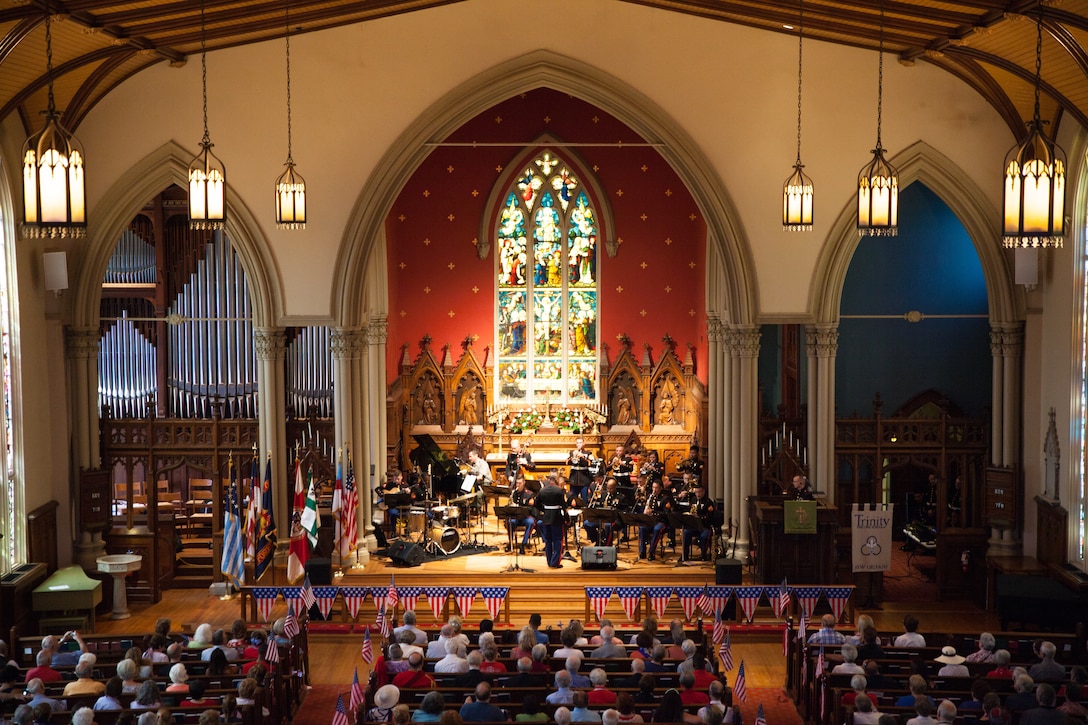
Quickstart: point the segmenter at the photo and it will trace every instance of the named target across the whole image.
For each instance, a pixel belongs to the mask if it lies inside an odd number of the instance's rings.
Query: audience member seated
[[[138,647],[130,647],[125,654],[125,658],[133,662],[138,670],[136,676],[142,678],[146,678],[153,675],[152,667],[149,661],[145,661],[143,651]]]
[[[867,626],[862,631],[862,641],[860,645],[856,645],[858,650],[858,659],[862,661],[873,659],[879,659],[885,657],[885,653],[880,643],[877,631],[873,626]]]
[[[409,669],[407,658],[404,657],[403,652],[402,645],[396,643],[389,645],[384,664],[387,680],[390,680],[398,674]],[[386,681],[381,684],[387,684]]]
[[[928,686],[925,678],[918,674],[910,676],[908,683],[910,694],[900,697],[895,704],[896,707],[914,707],[916,700],[921,699],[925,699],[929,701],[931,714],[934,704],[933,700],[927,693]]]
[[[864,631],[866,627],[876,627],[871,616],[866,614],[862,614],[857,617],[855,634],[846,636],[846,643],[851,644],[857,647],[864,643]]]
[[[619,693],[617,697],[617,701],[615,710],[618,714],[617,725],[622,725],[625,723],[642,723],[644,721],[641,715],[635,712],[635,704],[633,699],[629,693]]]
[[[553,712],[553,720],[556,725],[571,725],[572,717],[570,709],[564,706],[560,706]]]
[[[651,643],[648,649],[652,649],[652,646],[661,643],[657,636],[659,625],[657,617],[651,613],[643,619],[640,631],[631,636],[629,640],[629,644],[638,644],[637,639],[640,634],[645,633],[650,635]]]
[[[867,694],[862,693],[857,695],[853,705],[855,709],[853,721],[856,725],[876,725],[882,714],[875,709],[873,701]]]
[[[856,663],[858,652],[857,648],[853,645],[847,643],[843,645],[840,650],[843,662],[835,666],[831,671],[832,674],[864,674],[864,668]]]
[[[571,718],[572,722],[580,723],[587,722],[600,722],[600,715],[597,711],[589,709],[588,693],[579,690],[574,693],[573,698],[573,707],[571,710]]]
[[[589,639],[588,645],[594,647],[598,647],[608,641],[610,641],[614,644],[622,645],[623,641],[614,635],[614,625],[610,618],[605,617],[600,619],[600,629],[598,634]],[[605,627],[612,628],[613,635],[610,640],[606,639],[604,632]]]
[[[665,648],[665,659],[683,659],[685,656],[681,647],[682,643],[687,637],[681,620],[677,619],[673,619],[670,623],[670,633],[669,640]]]
[[[445,647],[445,642],[450,639],[454,638],[454,629],[451,624],[447,623],[440,628],[438,637],[433,641],[429,643],[426,652],[427,659],[439,659],[445,656],[446,652]]]
[[[72,716],[71,721],[72,725],[93,725],[94,721],[94,713],[91,708],[83,707],[75,711]],[[48,721],[49,717],[44,719]]]
[[[696,715],[688,713],[684,710],[680,695],[677,690],[670,688],[664,694],[660,703],[653,713],[652,722],[671,723],[690,723],[694,725],[701,725],[702,721]]]
[[[122,710],[123,706],[120,698],[123,692],[123,682],[119,676],[112,676],[105,684],[104,694],[94,703],[93,710],[97,711],[104,710]],[[54,709],[60,710],[66,708],[53,705]]]
[[[237,670],[235,666],[230,664],[227,657],[226,652],[221,649],[214,647],[204,651],[210,654],[207,660],[208,664],[205,673],[211,675],[223,675],[236,674]]]
[[[690,705],[705,705],[709,703],[709,696],[704,692],[699,691],[696,687],[696,683],[694,673],[687,671],[680,675],[679,680],[681,688],[681,699],[685,706]]]
[[[853,706],[858,696],[866,693],[866,689],[868,684],[867,679],[863,674],[854,674],[850,680],[850,684],[851,690],[843,694],[841,698],[841,704],[844,706]]]
[[[427,636],[426,632],[417,626],[417,616],[414,610],[408,610],[403,613],[403,625],[394,628],[393,632],[400,642],[400,634],[407,631],[413,633],[413,643],[422,647],[427,645]]]
[[[474,688],[477,683],[490,679],[481,671],[483,656],[479,650],[474,650],[467,655],[466,660],[468,668],[466,672],[457,675],[454,679],[454,685],[463,688]]]
[[[1037,686],[1035,694],[1039,706],[1027,710],[1022,713],[1020,719],[1021,725],[1067,725],[1069,717],[1066,713],[1056,708],[1056,692],[1050,684],[1042,683]]]
[[[973,681],[971,688],[971,699],[961,701],[958,708],[960,711],[973,713],[977,712],[981,713],[983,708],[983,702],[986,695],[992,691],[990,684],[984,679],[979,678]]]
[[[951,646],[944,646],[940,656],[936,657],[934,661],[943,665],[939,670],[937,674],[941,677],[969,677],[970,673],[967,667],[963,664],[965,661],[965,657],[958,655],[956,649]]]
[[[409,706],[405,704],[399,704],[393,708],[392,717],[392,721],[393,725],[408,725],[411,721],[411,712]]]
[[[648,659],[652,656],[652,652],[654,644],[654,640],[651,634],[645,631],[641,631],[635,635],[634,642],[637,648],[630,653],[630,657],[638,659]]]
[[[573,697],[574,693],[571,688],[571,676],[569,672],[564,669],[556,672],[554,681],[556,690],[546,696],[546,702],[550,704],[559,705],[569,705],[573,703]]]
[[[198,626],[188,644],[188,649],[202,650],[212,645],[213,629],[210,623],[203,623]]]
[[[952,725],[957,715],[957,709],[954,703],[945,698],[938,706],[937,711],[937,719],[938,725]]]
[[[1066,679],[1065,667],[1055,661],[1056,651],[1055,645],[1049,641],[1043,641],[1039,647],[1040,662],[1030,667],[1028,673],[1034,680],[1059,681]]]
[[[718,680],[717,676],[712,672],[713,667],[711,662],[707,661],[705,656],[701,649],[697,649],[693,655],[691,660],[696,689],[705,691],[711,683]]]
[[[431,691],[425,695],[419,707],[413,714],[411,718],[413,722],[438,722],[443,712],[445,706],[445,702],[442,694],[436,691]]]
[[[216,707],[219,703],[214,699],[205,696],[207,684],[205,680],[197,679],[190,683],[188,697],[180,702],[179,706],[185,708],[189,707],[196,708],[203,708]]]
[[[1037,707],[1038,703],[1034,693],[1034,679],[1029,675],[1023,674],[1016,677],[1014,681],[1014,693],[1007,696],[1004,702],[1004,707],[1014,713],[1021,713],[1027,710]]]
[[[25,704],[19,704],[16,708],[12,718],[12,725],[32,725],[33,721],[33,708],[32,708]]]
[[[51,664],[53,655],[51,651],[43,649],[38,652],[36,656],[36,666],[27,671],[26,676],[26,681],[36,678],[40,679],[45,683],[60,681],[63,678],[60,672],[52,668]]]
[[[71,630],[58,639],[55,635],[48,635],[42,639],[41,648],[51,653],[51,663],[52,667],[69,666],[77,664],[81,655],[88,652],[85,642],[78,631]],[[73,641],[78,645],[78,650],[71,650],[66,646]]]
[[[396,675],[391,683],[398,688],[407,689],[429,689],[435,687],[435,680],[431,675],[423,671],[424,659],[418,653],[414,653],[408,657],[409,669]]]
[[[572,655],[565,659],[565,669],[570,673],[573,687],[577,689],[585,689],[592,686],[589,677],[578,673],[582,663],[582,657],[579,655]]]
[[[493,643],[483,649],[483,662],[481,665],[481,671],[491,674],[496,673],[504,673],[508,671],[505,663],[498,661],[498,649]]]
[[[67,698],[78,695],[93,695],[98,696],[104,693],[105,688],[104,684],[93,679],[94,662],[87,659],[80,659],[74,670],[77,679],[64,687],[63,696]]]
[[[53,711],[62,711],[67,709],[66,705],[63,701],[48,697],[45,693],[45,685],[40,678],[35,678],[26,683],[25,694],[32,698],[26,703],[32,707],[42,702],[49,704]]]
[[[631,674],[625,677],[615,680],[615,686],[627,689],[637,689],[645,671],[645,663],[642,659],[632,658],[630,665]]]
[[[444,644],[445,650],[445,656],[434,664],[434,673],[463,673],[468,671],[469,666],[467,660],[458,653],[462,645],[455,639],[451,638],[446,640]]]
[[[573,627],[568,625],[560,631],[560,641],[563,646],[553,651],[553,657],[560,658],[564,658],[575,652],[582,652],[576,648],[577,634]]]
[[[538,613],[534,613],[530,615],[529,622],[529,626],[533,633],[537,643],[547,645],[549,644],[550,639],[548,634],[539,630],[542,622],[542,616]]]
[[[635,702],[639,704],[650,704],[658,702],[655,692],[656,686],[656,679],[653,675],[644,674],[640,680],[639,685],[639,690],[634,696]]]
[[[516,663],[516,673],[507,679],[507,685],[511,687],[530,687],[539,686],[540,681],[538,676],[532,672],[533,662],[530,657],[520,657]]]
[[[996,666],[985,675],[989,678],[1000,678],[1013,679],[1013,672],[1008,666],[1011,660],[1011,654],[1006,649],[997,649],[991,661]]]
[[[52,710],[48,704],[44,703],[40,703],[31,709],[33,714],[33,722],[37,725],[49,725],[52,715]]]
[[[374,706],[367,710],[365,717],[366,722],[392,723],[392,713],[393,709],[398,703],[400,695],[398,687],[390,684],[379,687],[374,696]]]
[[[984,631],[979,637],[978,642],[978,649],[966,657],[966,663],[989,663],[993,661],[996,645],[996,640],[993,634]]]
[[[656,645],[653,650],[651,658],[645,662],[645,670],[648,672],[663,672],[669,669],[665,662],[667,650],[665,645]]]
[[[868,685],[869,691],[881,691],[898,687],[898,683],[893,679],[882,674],[879,667],[879,663],[875,660],[866,660],[863,666],[865,671],[865,675]]]
[[[909,614],[904,617],[903,622],[904,633],[895,638],[893,642],[894,646],[899,647],[925,647],[926,643],[924,637],[916,631],[920,622],[914,614]]]
[[[726,689],[723,683],[716,681],[708,687],[708,694],[709,702],[697,712],[698,716],[701,720],[706,721],[707,713],[712,710],[715,710],[724,716],[729,705],[723,701],[723,697],[726,693]]]
[[[166,692],[172,692],[187,693],[189,690],[187,669],[184,664],[179,663],[172,666],[170,670],[169,677],[171,684],[166,687]]]
[[[25,689],[18,684],[20,673],[19,668],[14,665],[6,665],[0,671],[0,703],[15,702],[23,702],[28,699],[22,690]]]
[[[416,634],[410,630],[403,630],[398,634],[394,635],[396,641],[400,646],[402,656],[406,657],[410,656],[413,652],[418,652],[422,655],[425,655],[426,651],[423,646],[416,644]]]
[[[589,703],[592,705],[610,705],[616,703],[616,694],[607,688],[607,674],[603,668],[594,668],[589,675],[592,688],[588,694]]]
[[[156,634],[151,636],[148,648],[143,654],[144,660],[150,663],[153,667],[158,664],[168,663],[169,659],[166,649],[170,643],[168,639],[161,635]]]
[[[907,720],[905,725],[936,725],[936,721],[932,716],[934,708],[932,701],[927,698],[918,698],[913,705],[916,715],[916,717]]]
[[[540,711],[540,704],[539,699],[536,694],[529,693],[524,695],[522,700],[520,712],[514,718],[516,722],[527,722],[546,723],[549,719],[547,714]]]
[[[845,636],[835,630],[836,620],[835,616],[831,614],[824,614],[821,619],[821,628],[810,636],[808,640],[808,644],[824,646],[840,646],[845,643]]]
[[[532,667],[532,672],[537,673],[550,673],[551,669],[547,661],[548,657],[548,650],[547,645],[537,643],[533,648],[531,653]]]
[[[448,622],[451,626],[453,630],[453,637],[459,641],[462,647],[462,655],[466,652],[469,644],[469,640],[468,636],[462,633],[463,625],[463,621],[460,615],[455,614],[450,616]]]
[[[141,683],[135,697],[130,706],[131,710],[156,710],[162,705],[159,690],[154,680],[148,679]]]
[[[1088,721],[1088,709],[1082,704],[1083,690],[1083,686],[1075,682],[1071,682],[1065,686],[1065,701],[1058,709],[1067,714],[1070,718],[1078,720],[1082,722]]]
[[[503,722],[509,719],[504,711],[490,703],[491,690],[490,683],[482,682],[477,685],[474,696],[469,696],[460,709],[460,715],[464,722]]]
[[[201,654],[201,660],[207,662],[215,651],[222,651],[228,661],[232,662],[239,659],[239,653],[237,649],[225,646],[226,635],[223,629],[216,629],[212,636],[212,647],[204,649]]]

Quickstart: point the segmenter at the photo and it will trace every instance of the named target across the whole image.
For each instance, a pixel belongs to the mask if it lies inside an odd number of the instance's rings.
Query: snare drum
[[[446,554],[454,554],[460,547],[460,536],[456,529],[448,526],[440,525],[433,525],[430,530],[430,539]]]
[[[409,533],[421,533],[426,529],[427,514],[425,509],[416,509],[414,508],[409,510],[408,517],[408,529]]]
[[[447,526],[453,525],[458,519],[460,515],[460,509],[456,506],[447,506],[444,515],[444,521]]]

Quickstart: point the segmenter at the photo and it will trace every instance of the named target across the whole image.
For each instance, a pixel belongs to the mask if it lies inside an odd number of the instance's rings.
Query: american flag
[[[342,695],[338,693],[337,703],[335,713],[332,720],[332,725],[351,725],[345,708]]]
[[[822,593],[821,587],[794,587],[793,594],[799,602],[802,611],[806,617],[811,618],[814,608]]]
[[[664,586],[662,587],[646,587],[645,591],[650,604],[659,619],[662,619],[672,596],[673,590],[673,586]]]
[[[800,616],[798,628],[798,634],[797,638],[802,642],[807,642],[807,618],[803,611]]]
[[[823,592],[836,618],[836,621],[840,621],[854,587],[825,587]]]
[[[260,518],[261,492],[259,463],[255,448],[251,467],[250,486],[245,523],[245,552],[248,557],[255,558],[258,523]]]
[[[733,657],[730,644],[730,635],[727,627],[726,632],[719,649],[719,656],[723,665],[723,671],[731,671],[734,665]]]
[[[364,638],[360,654],[363,661],[369,665],[372,665],[374,661],[374,652],[371,640],[369,625],[365,631]]]
[[[733,700],[736,702],[747,702],[746,683],[744,661],[741,660],[737,675],[734,683],[733,692]]]
[[[508,595],[509,587],[483,587],[480,591],[481,596],[483,597],[490,616],[493,620],[497,619],[503,603]]]
[[[265,660],[269,663],[278,663],[280,659],[278,646],[275,635],[271,635],[267,641],[267,645],[265,655]]]
[[[469,587],[453,587],[454,596],[462,617],[467,618],[474,601],[477,589],[474,585]]]
[[[419,595],[423,592],[423,587],[417,586],[402,586],[398,587],[399,604],[403,612],[411,611],[415,611],[416,606]]]
[[[359,707],[363,706],[364,700],[364,693],[359,680],[357,666],[354,672],[350,696],[349,708],[354,713],[358,712]]]
[[[349,450],[348,457],[348,474],[344,484],[344,499],[342,508],[340,513],[342,534],[339,543],[340,554],[342,559],[348,556],[354,551],[356,546],[357,528],[358,493],[356,487],[354,471]]]
[[[628,620],[633,622],[636,618],[636,614],[641,598],[643,591],[643,587],[639,586],[637,587],[616,587],[615,592],[620,600]]]
[[[288,639],[292,639],[299,634],[300,631],[298,621],[296,618],[294,605],[289,603],[288,608],[288,613],[284,625],[284,634]]]
[[[361,605],[369,593],[369,587],[341,587],[340,592],[344,599],[348,612],[353,620],[357,618]]]
[[[377,613],[376,624],[383,638],[389,639],[392,629],[392,616],[387,614],[380,608]]]
[[[396,608],[398,605],[398,596],[394,581],[393,575],[391,575],[389,587],[387,591],[384,604],[384,608],[388,611],[390,617],[392,617]]]
[[[740,603],[746,619],[750,623],[752,621],[756,607],[763,594],[763,587],[739,587],[735,589],[735,595]]]
[[[303,586],[300,593],[300,598],[301,602],[300,609],[304,606],[307,611],[316,604],[316,597],[308,575],[306,575]]]
[[[721,617],[721,612],[720,610],[714,613],[714,622],[712,636],[712,641],[717,644],[720,644],[724,639],[726,635],[726,628]]]
[[[703,600],[706,603],[700,605],[708,615],[719,614],[724,609],[732,595],[733,587],[721,586],[707,586]]]
[[[238,492],[236,471],[232,459],[228,462],[229,472],[229,485],[224,512],[224,539],[221,566],[221,571],[237,589],[244,583],[244,552],[239,509]]]
[[[782,651],[783,657],[788,657],[789,651],[790,630],[789,623],[787,622],[783,624],[783,630]]]
[[[705,591],[705,587],[688,586],[681,586],[676,588],[676,594],[682,606],[685,616],[685,620],[690,621],[700,600],[704,595]]]
[[[767,725],[767,721],[765,716],[764,707],[761,701],[758,706],[757,713],[755,721],[755,725]]]
[[[259,613],[265,621],[269,620],[280,590],[276,587],[254,587],[251,591],[257,604]]]
[[[785,616],[788,612],[790,601],[790,595],[786,579],[784,578],[779,588],[778,595],[778,606],[779,612],[777,616]]]
[[[332,499],[330,507],[330,512],[333,516],[334,520],[334,542],[340,542],[342,535],[342,518],[340,514],[343,508],[344,496],[342,469],[342,449],[338,449],[337,454],[337,464]]]
[[[606,586],[602,587],[598,586],[592,587],[585,587],[585,592],[599,621],[602,619],[608,603],[613,593],[614,588]]]
[[[449,594],[449,587],[425,587],[424,592],[428,598],[429,604],[436,620],[442,620],[442,611]]]
[[[813,682],[819,689],[821,694],[820,699],[820,718],[822,719],[823,713],[827,712],[826,692],[828,688],[823,683],[819,682],[823,676],[825,669],[825,664],[823,648],[821,647],[819,653],[813,677]]]

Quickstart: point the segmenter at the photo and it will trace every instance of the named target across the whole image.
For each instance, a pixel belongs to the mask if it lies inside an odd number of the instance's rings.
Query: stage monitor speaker
[[[604,569],[615,570],[617,567],[617,552],[616,547],[612,546],[582,546],[581,556],[582,560],[581,565],[581,569]]]
[[[716,585],[741,585],[743,581],[743,565],[740,560],[729,558],[722,558],[715,561],[715,579]],[[737,620],[736,600],[735,596],[730,598],[722,613],[722,618],[726,620]]]
[[[425,555],[423,548],[414,543],[402,540],[398,540],[390,543],[388,548],[388,552],[393,564],[398,565],[412,567],[422,565]]]
[[[322,557],[312,557],[306,563],[305,570],[310,580],[311,585],[316,586],[327,586],[332,584],[332,568],[331,559]]]

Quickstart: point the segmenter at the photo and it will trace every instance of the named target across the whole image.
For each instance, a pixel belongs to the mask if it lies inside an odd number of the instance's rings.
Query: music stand
[[[706,527],[704,523],[694,514],[686,513],[680,514],[669,512],[667,515],[669,525],[675,529],[681,529],[685,531],[702,532]],[[682,566],[686,561],[684,556],[683,545],[681,545],[681,553],[675,566]]]
[[[406,523],[408,512],[406,508],[411,505],[411,493],[385,493],[381,501],[387,510],[398,509],[398,523],[403,519]],[[397,536],[396,526],[392,526],[391,531],[394,537]],[[393,521],[390,521],[391,526]]]
[[[518,521],[531,516],[533,509],[528,506],[514,506],[495,506],[495,513],[499,520],[506,522],[508,537],[508,543],[515,555],[515,562],[501,570],[501,574],[513,571],[521,571],[529,573],[536,573],[533,569],[520,567],[519,562],[520,546],[515,548],[514,541],[516,531],[515,527],[510,525],[510,519]]]
[[[586,522],[592,522],[596,523],[598,527],[597,532],[599,538],[602,532],[603,523],[613,524],[609,531],[609,539],[615,534],[615,528],[614,524],[619,520],[619,513],[617,510],[608,508],[589,508],[584,510],[583,517]]]

